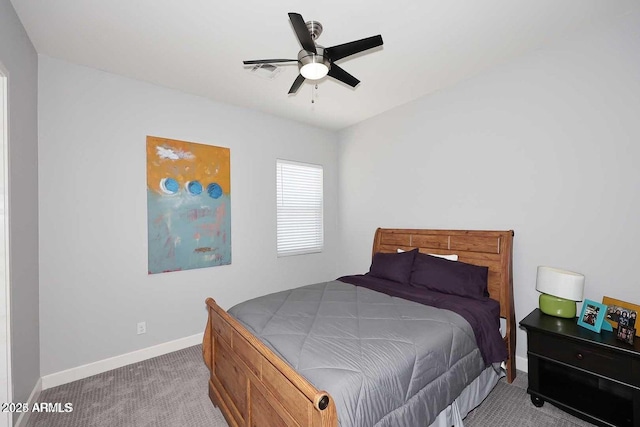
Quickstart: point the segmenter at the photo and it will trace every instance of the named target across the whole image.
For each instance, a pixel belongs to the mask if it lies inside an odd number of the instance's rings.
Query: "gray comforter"
[[[477,377],[485,367],[471,327],[461,316],[453,312],[386,295],[369,289],[335,281],[298,288],[261,297],[237,305],[228,312],[318,388],[329,392],[335,401],[341,426],[426,426],[459,395],[463,388]]]

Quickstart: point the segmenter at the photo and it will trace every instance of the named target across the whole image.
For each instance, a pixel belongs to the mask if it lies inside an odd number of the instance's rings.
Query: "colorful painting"
[[[226,148],[148,136],[147,143],[148,268],[150,274],[226,265],[231,264],[230,187],[230,150]]]

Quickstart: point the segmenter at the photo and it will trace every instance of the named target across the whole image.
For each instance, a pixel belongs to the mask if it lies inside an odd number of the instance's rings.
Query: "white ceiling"
[[[463,80],[481,71],[585,26],[604,21],[638,8],[639,0],[319,0],[315,2],[286,0],[243,0],[237,1],[205,0],[11,0],[38,53],[232,104],[255,109],[328,129],[340,129]],[[320,21],[325,30],[316,42],[327,47],[379,34],[383,35],[384,47],[338,61],[339,65],[362,81],[355,90],[328,77],[319,81],[316,104],[311,104],[312,84],[305,82],[296,95],[286,94],[298,73],[296,65],[288,65],[273,79],[265,79],[249,72],[241,60],[271,58],[295,58],[300,47],[289,21],[287,12],[299,12],[306,21]]]

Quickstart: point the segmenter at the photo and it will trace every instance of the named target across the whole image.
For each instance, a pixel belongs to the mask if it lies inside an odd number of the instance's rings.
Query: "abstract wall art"
[[[231,264],[230,152],[228,148],[148,136],[147,145],[148,273],[152,274],[225,265]]]

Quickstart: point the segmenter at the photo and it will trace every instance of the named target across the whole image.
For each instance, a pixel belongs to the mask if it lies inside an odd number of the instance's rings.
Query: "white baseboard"
[[[38,401],[40,394],[42,390],[42,378],[39,378],[34,387],[28,399],[28,407],[30,408]],[[14,427],[24,427],[27,425],[31,412],[27,411],[20,414],[18,418]]]
[[[114,369],[193,346],[202,343],[203,334],[199,333],[191,336],[168,342],[121,355],[44,376],[37,383],[29,399],[30,404],[36,401],[41,391],[64,384],[88,377]],[[526,357],[516,356],[516,368],[521,371],[528,373],[528,361]],[[28,418],[28,413],[21,415],[14,427],[20,427],[21,419],[25,426]]]
[[[203,333],[199,333],[194,335],[139,350],[80,366],[48,375],[42,377],[42,390],[44,390],[118,368],[172,352],[176,351],[202,343]]]
[[[528,373],[528,360],[526,357],[516,356],[516,369],[522,371],[526,373]]]

